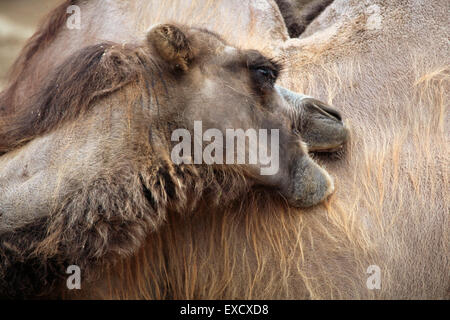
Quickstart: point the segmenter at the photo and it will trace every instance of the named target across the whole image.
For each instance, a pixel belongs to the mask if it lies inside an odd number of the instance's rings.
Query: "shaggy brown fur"
[[[51,129],[56,129],[60,123],[76,119],[81,113],[86,113],[96,100],[122,88],[131,82],[143,79],[146,71],[144,67],[150,65],[150,62],[142,52],[134,51],[133,48],[114,49],[114,44],[104,43],[84,49],[57,69],[48,84],[30,104],[23,109],[21,113],[14,113],[9,117],[3,117],[4,123],[0,128],[0,154],[15,148],[39,135],[46,133]]]
[[[345,155],[340,154],[334,163],[327,158],[320,159],[338,179],[338,191],[330,203],[308,211],[294,210],[276,195],[252,189],[243,200],[227,207],[212,210],[207,203],[200,203],[195,215],[170,214],[166,224],[159,231],[148,236],[138,253],[102,271],[99,280],[91,284],[84,283],[82,292],[64,292],[67,297],[95,298],[265,298],[310,299],[353,298],[424,299],[449,298],[449,216],[448,129],[448,100],[449,86],[448,41],[441,27],[446,25],[448,1],[425,1],[418,7],[416,1],[373,1],[379,7],[378,18],[365,1],[350,0],[336,2],[323,18],[312,26],[311,31],[324,31],[303,40],[292,39],[283,47],[287,72],[282,80],[291,87],[339,104],[353,126],[352,140]],[[377,264],[382,270],[381,290],[367,290],[367,266]],[[251,42],[257,37],[241,34],[242,42]],[[235,29],[232,21],[224,32]]]
[[[26,113],[15,114],[2,129],[0,137],[5,164],[21,162],[20,157],[42,139],[57,135],[56,144],[75,136],[83,140],[84,131],[103,130],[93,126],[97,121],[106,126],[107,141],[98,148],[91,147],[91,140],[79,145],[89,151],[79,161],[97,154],[99,169],[89,178],[70,177],[70,173],[61,168],[55,176],[46,174],[51,180],[63,176],[63,185],[55,192],[46,195],[45,186],[37,189],[37,198],[43,202],[36,210],[44,211],[44,217],[21,220],[22,211],[9,208],[8,195],[1,196],[0,210],[4,210],[0,230],[0,293],[9,297],[58,294],[65,265],[77,264],[83,271],[83,277],[87,284],[97,277],[99,267],[112,266],[118,260],[136,253],[148,234],[157,231],[169,214],[187,216],[198,210],[199,203],[209,203],[210,208],[227,207],[247,193],[251,185],[265,186],[282,195],[295,205],[310,204],[309,197],[328,196],[332,185],[326,173],[309,159],[298,136],[294,135],[282,99],[273,86],[280,69],[279,65],[255,51],[226,50],[226,45],[220,37],[202,29],[160,25],[150,30],[143,45],[123,45],[104,43],[83,49],[57,68],[32,105],[25,108]],[[190,128],[189,116],[193,113],[216,126],[224,120],[241,123],[244,127],[275,128],[280,129],[280,151],[285,157],[278,173],[267,178],[258,175],[248,166],[175,165],[170,158],[171,132],[179,128]],[[225,95],[220,99],[199,87],[205,82],[213,83],[222,72],[218,85]],[[65,147],[60,147],[51,151],[76,163],[76,157],[64,156]],[[232,116],[225,118],[221,115],[237,107],[240,114],[237,120]],[[118,119],[100,116],[99,112],[107,112],[108,106],[113,115],[122,114]],[[15,183],[0,175],[0,184],[7,188]],[[266,78],[257,71],[262,67],[275,78]],[[49,171],[58,164],[49,159],[44,162]],[[53,197],[57,197],[54,206],[44,205]],[[102,141],[101,135],[93,137],[96,144]],[[11,195],[14,207],[17,203],[15,193]]]
[[[320,23],[321,31],[305,40],[292,39],[286,44],[287,73],[282,80],[293,88],[321,96],[340,105],[353,126],[352,139],[347,152],[334,162],[324,159],[328,169],[339,177],[337,194],[327,207],[299,212],[263,193],[250,192],[244,201],[234,208],[213,211],[206,206],[196,215],[178,220],[175,215],[159,232],[149,237],[144,248],[132,258],[124,260],[114,268],[108,269],[103,278],[75,296],[86,298],[212,298],[361,299],[449,299],[449,202],[448,101],[450,73],[448,58],[448,41],[442,27],[447,18],[448,1],[425,2],[419,7],[415,1],[373,1],[379,7],[378,18],[371,4],[357,0],[347,0],[334,4]],[[368,266],[376,264],[381,268],[381,290],[369,290],[366,285]],[[381,21],[378,29],[369,21]]]
[[[162,218],[156,203],[159,198],[146,200],[143,195],[132,190],[145,191],[144,177],[133,175],[130,168],[118,169],[115,176],[100,176],[86,189],[79,189],[66,200],[52,216],[0,236],[1,250],[0,292],[7,296],[14,297],[19,295],[25,297],[38,293],[45,294],[51,293],[64,272],[63,267],[69,263],[67,256],[87,271],[86,276],[90,277],[88,270],[101,262],[101,258],[131,253],[139,246],[149,228],[155,228],[160,222]],[[96,101],[132,83],[143,88],[149,83],[154,82],[154,63],[142,47],[123,47],[108,43],[85,48],[57,69],[34,103],[30,105],[25,114],[15,115],[9,124],[1,127],[1,150],[5,152],[51,130],[55,130],[64,123],[86,114]],[[113,230],[117,234],[111,238],[108,230]],[[113,194],[106,196],[105,190],[110,190]],[[147,197],[158,197],[150,193]]]

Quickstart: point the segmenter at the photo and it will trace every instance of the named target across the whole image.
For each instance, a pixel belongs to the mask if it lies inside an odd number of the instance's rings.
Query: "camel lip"
[[[322,167],[317,164],[313,159],[308,156],[304,156],[299,159],[294,169],[293,168],[291,179],[288,184],[289,185],[284,194],[290,206],[296,208],[308,208],[316,206],[327,200],[330,195],[335,191],[334,178]]]
[[[326,147],[318,147],[312,148],[314,147],[309,147],[308,149],[310,153],[330,153],[337,152],[343,149],[345,144],[346,143],[342,143],[342,144]]]

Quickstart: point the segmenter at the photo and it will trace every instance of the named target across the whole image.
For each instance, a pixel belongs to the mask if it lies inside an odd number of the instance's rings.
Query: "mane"
[[[48,81],[28,104],[18,112],[3,117],[0,129],[0,154],[5,153],[31,140],[37,136],[44,134],[90,110],[94,102],[116,91],[133,82],[139,82],[149,78],[153,73],[152,69],[156,66],[143,47],[133,46],[120,46],[113,43],[103,43],[84,48],[69,58],[53,72]],[[0,99],[0,105],[4,102]]]

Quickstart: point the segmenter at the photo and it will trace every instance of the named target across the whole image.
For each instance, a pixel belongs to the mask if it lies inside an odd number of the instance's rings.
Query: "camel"
[[[243,48],[251,44],[262,52],[280,57],[285,69],[278,82],[285,87],[317,97],[338,107],[352,127],[350,142],[343,152],[326,156],[318,155],[313,156],[335,179],[336,193],[325,205],[307,209],[295,209],[278,196],[258,189],[251,189],[243,200],[230,207],[212,210],[203,202],[196,214],[187,217],[174,214],[160,230],[148,236],[138,252],[97,273],[97,280],[84,285],[82,291],[64,291],[65,298],[198,298],[243,298],[320,299],[329,298],[374,299],[449,298],[448,169],[448,117],[447,113],[448,89],[448,43],[445,37],[446,15],[448,4],[444,1],[427,2],[407,1],[342,1],[336,0],[310,25],[300,39],[288,39],[286,31],[267,37],[261,43],[259,35],[275,30],[272,18],[257,34],[242,27],[242,33],[230,32],[237,22],[231,19],[220,28],[214,29],[214,22],[209,27]],[[23,56],[12,75],[30,76],[36,68],[37,57],[27,61]],[[70,48],[72,44],[64,42],[62,38],[49,37],[40,54],[51,55],[51,45]],[[268,9],[266,15],[279,18],[279,13]],[[18,95],[16,101],[27,101]],[[35,54],[36,48],[26,52]]]
[[[219,36],[208,30],[160,23],[149,30],[143,43],[133,44],[102,43],[80,50],[58,67],[24,113],[14,114],[3,128],[1,138],[5,153],[1,160],[0,185],[4,191],[0,202],[1,248],[0,292],[6,296],[50,294],[60,286],[58,279],[69,262],[82,268],[87,277],[100,267],[129,256],[138,251],[147,235],[158,230],[168,218],[166,212],[173,210],[184,215],[194,214],[200,202],[210,202],[209,208],[241,200],[251,186],[278,194],[293,207],[310,207],[322,202],[334,191],[332,178],[309,157],[306,145],[300,138],[301,128],[299,122],[317,123],[324,122],[325,135],[313,131],[322,138],[340,127],[342,140],[337,142],[334,134],[330,145],[341,146],[346,140],[346,129],[338,113],[316,107],[317,115],[306,111],[292,119],[291,104],[285,100],[299,98],[294,93],[274,85],[282,66],[254,50],[241,50],[230,46]],[[177,163],[171,153],[174,131],[183,130],[197,135],[196,123],[201,121],[204,128],[228,134],[230,128],[261,131],[270,129],[270,155],[283,154],[274,171],[264,174],[260,157],[255,163],[213,163],[194,166],[192,161]],[[255,149],[239,150],[227,144],[222,153],[240,156],[251,158]],[[79,170],[86,170],[87,175],[79,176]],[[32,268],[32,273],[25,273],[25,268]],[[300,96],[300,102],[311,99]],[[253,148],[269,148],[263,144]]]
[[[36,94],[48,74],[80,48],[106,41],[120,43],[135,42],[145,34],[147,28],[153,24],[174,21],[188,25],[193,24],[198,27],[206,27],[210,30],[226,34],[225,40],[244,49],[256,49],[271,55],[276,55],[275,51],[289,36],[276,2],[269,0],[264,0],[257,3],[250,1],[227,0],[195,2],[175,0],[166,2],[137,0],[129,1],[113,1],[108,4],[108,10],[104,10],[104,3],[100,1],[81,2],[74,0],[65,0],[49,14],[33,37],[29,40],[11,70],[9,87],[0,94],[0,113],[20,112]],[[296,98],[295,112],[315,113],[316,117],[320,113],[326,115],[314,123],[305,122],[303,130],[313,134],[315,127],[321,128],[324,119],[328,119],[330,112],[336,118],[336,111],[323,102],[304,96],[304,100]],[[316,145],[317,141],[308,141],[309,135],[305,141],[311,150],[326,150],[333,149],[323,145],[329,143],[332,135],[337,134],[335,141],[341,141],[339,124],[336,131],[332,127],[328,135],[322,138],[316,133],[314,139],[323,139],[322,146]],[[81,30],[67,28],[67,20],[70,16],[67,9],[76,4],[83,13],[81,21]],[[241,31],[237,34],[230,30],[235,27]],[[100,21],[97,13],[102,12]],[[186,19],[192,15],[196,19]],[[290,94],[287,90],[282,90],[286,94]],[[322,135],[325,130],[319,129]],[[224,12],[228,15],[222,18]],[[229,14],[234,20],[229,20]],[[270,46],[263,45],[268,42]],[[64,50],[57,49],[62,46]]]
[[[270,0],[255,1],[222,0],[216,1],[206,0],[199,2],[194,1],[174,0],[168,1],[146,0],[112,1],[105,7],[104,2],[100,0],[86,2],[74,0],[65,0],[42,21],[37,31],[27,43],[12,69],[10,77],[10,85],[4,93],[8,101],[6,105],[10,107],[21,108],[15,104],[23,103],[31,97],[51,70],[59,65],[80,48],[106,41],[121,43],[135,42],[142,38],[149,27],[155,23],[164,23],[175,21],[180,24],[189,25],[193,24],[197,27],[205,27],[212,31],[221,31],[218,33],[228,35],[225,39],[236,46],[248,49],[256,49],[266,54],[273,54],[273,49],[281,45],[289,36],[281,15],[275,2]],[[80,8],[81,16],[81,29],[70,29],[66,26],[71,15],[67,13],[68,7],[76,5]],[[249,35],[254,34],[253,38],[249,36],[242,38],[241,34]],[[269,43],[271,47],[266,47],[263,43]],[[253,39],[251,44],[247,39]],[[233,24],[229,19],[233,17]],[[239,32],[233,32],[236,28]]]
[[[336,166],[337,162],[330,162],[327,168],[337,177],[337,189],[345,191],[336,195],[336,203],[326,214],[332,225],[341,225],[346,234],[353,234],[355,229],[366,233],[350,240],[353,248],[363,245],[364,253],[375,252],[377,257],[354,259],[362,263],[359,270],[368,271],[370,265],[380,266],[382,278],[380,289],[368,290],[366,286],[356,293],[344,292],[337,288],[347,288],[353,281],[337,281],[332,278],[333,267],[320,267],[325,278],[323,282],[313,280],[308,288],[311,297],[365,297],[404,299],[448,299],[450,286],[449,261],[449,201],[448,138],[449,46],[446,36],[449,4],[445,1],[345,1],[337,0],[307,28],[301,38],[288,40],[283,47],[283,57],[293,62],[280,81],[286,87],[313,95],[332,104],[341,106],[340,110],[352,125],[352,137],[345,165]],[[341,270],[345,264],[339,261],[341,246],[335,245],[335,258],[326,257],[326,261],[332,261],[336,269]],[[325,258],[320,249],[333,243],[336,234],[320,245],[315,234],[314,241],[320,260]],[[310,277],[318,276],[318,271],[301,269]],[[326,287],[320,287],[320,283],[327,283]]]
[[[449,47],[445,34],[448,8],[447,1],[336,1],[332,3],[307,29],[300,39],[288,39],[280,49],[286,68],[279,82],[292,90],[312,95],[337,106],[352,126],[351,138],[345,153],[316,158],[336,178],[336,192],[329,204],[305,210],[293,209],[274,199],[267,201],[266,195],[250,193],[245,202],[234,208],[211,212],[206,208],[197,216],[184,220],[172,219],[162,232],[150,236],[145,247],[136,255],[111,268],[106,268],[100,280],[80,292],[68,293],[68,297],[125,298],[183,298],[380,299],[449,299],[450,278],[449,247],[448,113]]]

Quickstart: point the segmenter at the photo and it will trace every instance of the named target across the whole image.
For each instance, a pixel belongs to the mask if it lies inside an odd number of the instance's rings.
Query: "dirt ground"
[[[63,0],[0,0],[0,90],[4,88],[8,71],[10,67],[19,53],[25,42],[34,32],[40,20],[54,7]],[[311,0],[296,0],[299,8]]]

